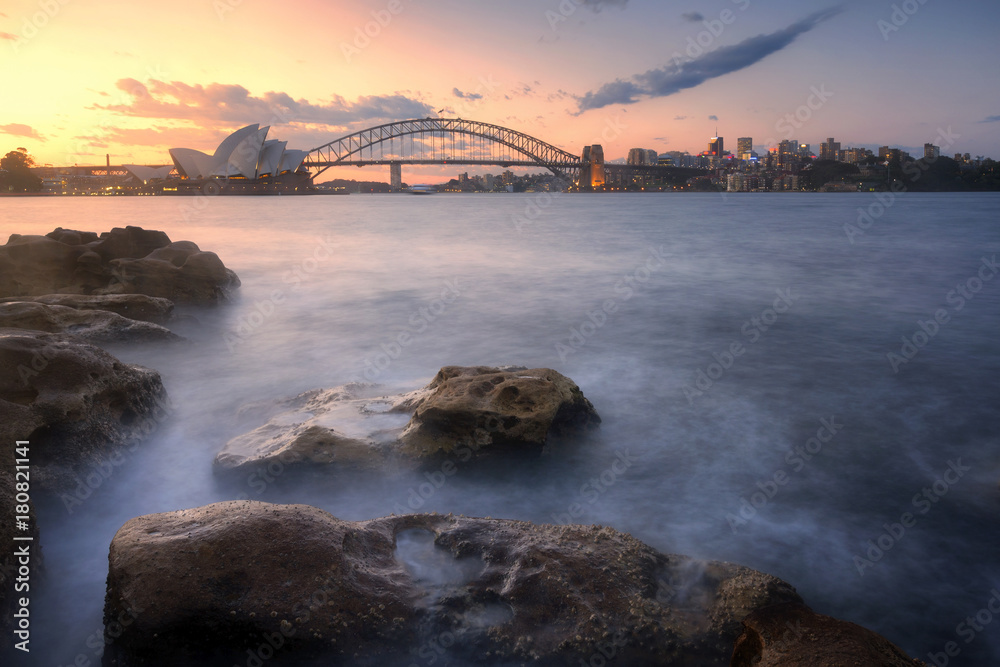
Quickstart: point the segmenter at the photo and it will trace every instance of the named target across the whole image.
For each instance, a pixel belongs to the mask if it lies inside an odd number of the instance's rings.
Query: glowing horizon
[[[730,147],[738,137],[751,136],[759,153],[786,138],[816,146],[832,135],[845,147],[893,146],[918,153],[945,130],[958,138],[941,152],[1000,157],[1000,77],[985,59],[970,57],[1000,23],[1000,7],[962,2],[922,4],[911,14],[895,14],[892,8],[783,0],[762,8],[749,0],[723,0],[699,4],[699,13],[684,4],[640,0],[545,0],[514,0],[501,6],[445,0],[352,0],[333,7],[318,0],[304,0],[282,13],[254,0],[188,0],[136,8],[109,2],[77,3],[70,0],[10,0],[0,14],[0,52],[9,80],[0,126],[4,152],[25,146],[40,165],[103,164],[108,153],[114,164],[170,164],[168,148],[181,147],[210,151],[229,133],[252,122],[272,126],[269,136],[305,151],[374,124],[429,116],[458,117],[510,127],[579,155],[584,145],[602,143],[608,160],[622,159],[633,148],[701,153],[717,127]],[[410,179],[441,180],[455,176],[455,168],[407,168]],[[338,170],[357,180],[387,180],[387,169]]]

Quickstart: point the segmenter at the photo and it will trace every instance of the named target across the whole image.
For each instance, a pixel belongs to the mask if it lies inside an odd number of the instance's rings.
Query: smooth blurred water
[[[185,508],[237,497],[317,505],[344,519],[364,519],[412,509],[555,522],[602,523],[627,532],[663,551],[742,563],[791,581],[815,610],[873,628],[923,660],[953,640],[961,649],[952,666],[1000,663],[1000,619],[971,634],[958,625],[984,608],[1000,584],[998,397],[1000,362],[1000,276],[962,303],[948,293],[965,284],[1000,250],[1000,197],[993,195],[905,195],[851,243],[845,229],[875,195],[482,195],[217,198],[84,198],[3,200],[0,233],[46,233],[57,226],[97,231],[130,224],[156,229],[216,252],[244,281],[235,303],[212,310],[183,308],[174,328],[193,341],[188,345],[116,346],[114,355],[159,370],[175,405],[170,419],[72,513],[57,497],[39,506],[47,584],[34,609],[39,664],[66,665],[80,654],[97,661],[109,542],[122,523],[135,515]],[[230,486],[213,478],[211,460],[228,439],[260,423],[235,417],[241,404],[372,378],[393,390],[417,388],[448,364],[550,366],[576,380],[605,421],[594,435],[558,444],[536,464],[482,470],[462,466],[438,488],[424,474],[319,479],[257,476]],[[940,309],[949,317],[910,361],[895,372],[888,359]],[[916,497],[959,462],[964,469],[934,504]],[[860,574],[855,559],[880,539],[890,548]],[[823,420],[842,426],[827,442],[812,441]],[[735,522],[744,499],[762,506],[745,523]],[[914,515],[899,539],[883,534],[904,515]],[[787,454],[808,444],[816,455]]]

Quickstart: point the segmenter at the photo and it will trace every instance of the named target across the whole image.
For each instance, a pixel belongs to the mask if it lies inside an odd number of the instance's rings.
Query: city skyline
[[[585,145],[602,144],[609,160],[624,159],[632,148],[701,153],[717,129],[731,152],[738,137],[751,137],[759,154],[789,139],[817,146],[833,135],[844,145],[875,150],[884,144],[917,154],[944,133],[956,139],[942,154],[1000,155],[1000,76],[976,53],[1000,23],[1000,8],[966,0],[947,4],[916,0],[875,4],[737,0],[691,3],[638,0],[513,0],[502,5],[441,0],[344,1],[335,8],[317,0],[303,0],[281,14],[255,0],[188,0],[139,8],[110,2],[79,4],[66,0],[12,0],[0,12],[0,56],[15,94],[5,100],[0,126],[5,151],[24,145],[40,164],[102,164],[109,153],[115,163],[169,164],[169,147],[211,148],[234,129],[253,123],[272,126],[271,134],[292,148],[309,149],[356,130],[394,120],[432,116],[469,118],[512,127],[579,155]],[[407,168],[432,180],[453,175],[453,168]],[[379,169],[343,171],[353,177],[382,178]]]

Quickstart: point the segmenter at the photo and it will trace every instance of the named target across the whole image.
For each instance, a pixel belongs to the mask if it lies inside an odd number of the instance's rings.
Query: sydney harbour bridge
[[[393,122],[366,129],[337,139],[310,151],[303,164],[315,177],[330,167],[389,165],[392,189],[400,188],[402,165],[492,165],[504,167],[537,167],[547,169],[560,179],[583,189],[597,188],[639,177],[669,178],[684,170],[655,165],[626,165],[605,163],[602,146],[586,146],[579,156],[524,133],[493,124],[457,118],[425,118]]]

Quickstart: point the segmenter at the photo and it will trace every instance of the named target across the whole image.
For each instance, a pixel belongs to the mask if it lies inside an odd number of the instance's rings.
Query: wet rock
[[[662,554],[629,536],[603,527],[533,525],[525,522],[418,514],[348,523],[310,506],[231,501],[183,511],[144,516],[127,521],[111,543],[105,617],[106,625],[125,617],[109,655],[120,665],[226,664],[241,661],[271,638],[273,664],[306,664],[306,660],[324,660],[322,664],[403,665],[424,661],[431,646],[440,664],[498,664],[579,665],[600,656],[617,664],[725,665],[744,616],[762,606],[800,599],[793,589],[779,579],[735,565]]]
[[[202,251],[193,243],[184,241],[172,243],[166,233],[129,226],[97,234],[59,228],[45,236],[12,235],[5,246],[0,246],[0,296],[38,296],[52,294],[141,294],[184,302],[211,304],[225,299],[240,283],[235,273],[225,267],[216,254]]]
[[[355,384],[324,390],[316,390],[270,405],[273,416],[265,425],[229,441],[215,459],[216,472],[243,472],[264,465],[315,464],[357,469],[370,469],[431,463],[453,454],[464,460],[495,455],[540,453],[550,435],[569,433],[598,425],[601,419],[575,383],[551,369],[516,369],[444,367],[427,387],[407,394],[380,397],[378,386]],[[257,413],[266,406],[256,406],[252,410]]]
[[[734,667],[797,667],[803,665],[830,666],[837,665],[876,665],[882,667],[917,667],[925,665],[922,661],[910,658],[898,647],[879,635],[858,625],[818,614],[801,603],[786,603],[756,610],[743,620],[743,632],[737,640],[730,665]]]
[[[541,451],[549,436],[581,430],[598,425],[601,420],[590,402],[570,379],[551,369],[510,369],[450,366],[442,368],[430,384],[407,401],[401,409],[413,409],[413,417],[401,436],[404,454],[420,458],[450,454],[461,448],[470,448],[479,456],[512,451],[518,452]]]
[[[112,280],[108,287],[95,290],[97,294],[136,293],[183,302],[210,304],[226,300],[240,282],[235,273],[225,267],[221,260],[215,253],[202,251],[192,242],[178,242],[159,249],[140,259],[115,259],[110,261]]]
[[[227,442],[213,463],[217,473],[239,473],[270,465],[286,466],[297,464],[326,465],[353,470],[381,468],[392,459],[398,437],[407,421],[407,415],[391,412],[399,404],[399,397],[380,397],[376,386],[354,383],[331,389],[310,391],[293,398],[268,404],[247,406],[242,412],[259,413],[269,411],[274,414],[266,424]]]
[[[59,294],[50,294],[41,296],[27,297],[10,297],[0,298],[0,303],[24,301],[74,308],[80,310],[92,310],[109,311],[130,319],[162,325],[171,319],[175,305],[170,300],[137,294],[89,295]]]
[[[75,488],[96,471],[113,468],[124,447],[135,445],[165,417],[166,395],[158,373],[142,367],[123,363],[104,351],[74,336],[17,329],[0,329],[0,412],[3,416],[0,437],[3,441],[28,440],[32,443],[32,488],[45,488],[60,491]]]
[[[81,310],[69,307],[31,302],[15,302],[0,303],[0,327],[26,329],[55,333],[69,333],[84,339],[96,342],[152,341],[177,341],[183,339],[160,325],[130,319],[109,311],[93,310]]]

